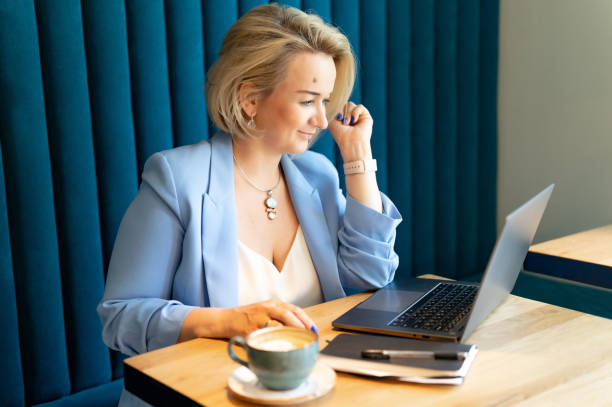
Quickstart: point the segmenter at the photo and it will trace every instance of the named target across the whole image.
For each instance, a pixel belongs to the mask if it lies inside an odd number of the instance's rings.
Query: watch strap
[[[377,171],[377,163],[375,159],[366,159],[364,160],[359,160],[348,162],[343,165],[345,175],[355,174],[367,172],[373,172]]]

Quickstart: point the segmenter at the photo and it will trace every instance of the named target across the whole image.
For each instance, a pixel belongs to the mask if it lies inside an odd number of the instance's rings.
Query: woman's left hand
[[[329,123],[329,129],[341,152],[344,162],[371,158],[371,154],[370,140],[372,132],[373,120],[368,110],[362,105],[357,105],[349,101],[345,106],[342,112],[337,114]]]

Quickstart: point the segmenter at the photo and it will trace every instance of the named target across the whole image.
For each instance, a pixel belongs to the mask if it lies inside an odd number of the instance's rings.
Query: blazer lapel
[[[291,199],[304,235],[314,265],[317,272],[325,301],[345,296],[339,279],[337,263],[336,244],[332,243],[329,230],[326,222],[319,194],[304,177],[301,172],[287,155],[283,155],[281,162],[287,183]]]
[[[202,220],[202,252],[209,304],[212,307],[232,307],[238,305],[238,262],[236,210],[233,183],[233,168],[231,136],[224,133],[219,133],[211,139],[211,159],[208,192],[203,195]]]

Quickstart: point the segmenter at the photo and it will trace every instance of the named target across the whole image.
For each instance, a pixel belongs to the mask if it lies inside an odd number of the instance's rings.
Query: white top
[[[301,227],[298,226],[295,238],[280,272],[270,260],[247,246],[238,240],[238,300],[240,306],[274,298],[286,302],[302,307],[306,307],[323,302],[323,297],[318,276],[311,259]]]

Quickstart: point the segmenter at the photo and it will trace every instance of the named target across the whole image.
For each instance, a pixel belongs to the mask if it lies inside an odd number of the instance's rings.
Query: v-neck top
[[[280,272],[272,262],[240,241],[238,241],[238,300],[240,306],[270,299],[276,299],[302,307],[306,307],[323,302],[323,297],[318,276],[312,261],[301,227],[299,224],[295,237],[286,259]]]

